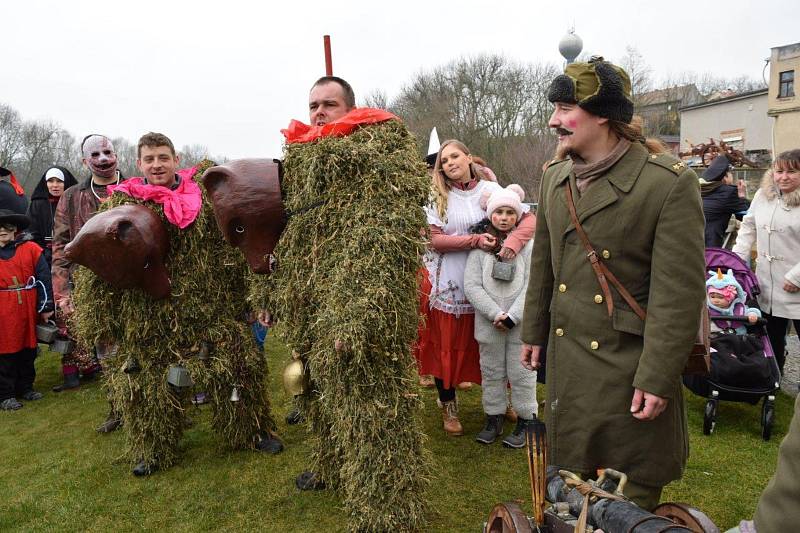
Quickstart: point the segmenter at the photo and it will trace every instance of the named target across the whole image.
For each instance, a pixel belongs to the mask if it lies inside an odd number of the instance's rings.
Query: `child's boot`
[[[23,407],[23,404],[19,402],[16,398],[9,398],[0,402],[0,410],[17,410]]]
[[[502,433],[505,416],[502,414],[498,415],[487,415],[485,426],[478,434],[475,440],[480,443],[485,444],[492,444]]]
[[[458,418],[458,411],[457,402],[455,399],[450,401],[442,402],[443,427],[446,433],[451,436],[459,436],[463,435],[463,428]]]
[[[525,419],[518,415],[517,423],[515,428],[512,433],[505,437],[502,442],[504,446],[517,449],[525,446],[525,428],[532,421],[529,419]]]
[[[64,381],[62,384],[57,385],[52,388],[52,391],[58,393],[67,390],[77,388],[80,386],[78,368],[76,365],[63,365],[62,370]]]

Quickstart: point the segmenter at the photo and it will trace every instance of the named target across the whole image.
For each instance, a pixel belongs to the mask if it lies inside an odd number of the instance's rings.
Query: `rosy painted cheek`
[[[571,119],[567,121],[567,125],[569,128],[574,129],[577,127],[577,122],[575,119]]]

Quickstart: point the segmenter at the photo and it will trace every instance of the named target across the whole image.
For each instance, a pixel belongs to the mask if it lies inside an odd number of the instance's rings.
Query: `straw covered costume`
[[[313,485],[339,491],[352,520],[349,528],[355,531],[416,531],[423,528],[430,461],[418,415],[421,404],[417,394],[415,363],[410,350],[419,324],[416,275],[424,248],[422,234],[425,223],[422,207],[427,203],[431,185],[416,151],[414,139],[397,117],[380,110],[361,108],[323,126],[311,127],[294,120],[283,133],[286,137],[283,189],[289,220],[276,249],[277,268],[270,278],[255,278],[252,295],[255,307],[268,307],[279,318],[288,346],[303,356],[310,378],[309,392],[302,396],[302,407],[311,429]],[[305,473],[298,478],[298,486],[303,485]]]
[[[121,264],[95,272],[81,266],[75,276],[76,327],[81,339],[89,344],[105,338],[118,339],[119,350],[107,373],[107,382],[116,403],[121,409],[128,438],[128,457],[138,462],[135,475],[148,474],[156,468],[165,468],[176,462],[178,444],[185,425],[186,379],[177,386],[169,381],[176,375],[190,378],[198,389],[206,392],[213,409],[212,424],[231,449],[254,448],[275,453],[283,447],[272,433],[276,425],[271,417],[266,387],[266,366],[264,356],[251,340],[245,319],[247,266],[240,252],[226,245],[218,229],[205,191],[195,182],[212,163],[204,160],[198,167],[178,171],[179,183],[177,189],[144,184],[140,178],[133,178],[117,188],[98,214],[82,229],[81,234],[99,217],[124,212],[126,203],[144,205],[161,220],[168,236],[168,251],[162,265],[154,255],[141,268],[148,269],[146,288],[117,288],[98,276],[137,266]],[[160,268],[166,281],[166,297],[156,299],[153,287]],[[124,219],[115,230],[123,238]],[[125,230],[125,237],[138,235],[133,229]],[[80,246],[80,235],[72,245]]]

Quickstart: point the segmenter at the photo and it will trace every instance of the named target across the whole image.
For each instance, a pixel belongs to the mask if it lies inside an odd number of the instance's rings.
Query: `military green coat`
[[[757,532],[766,533],[796,531],[800,522],[800,394],[795,401],[795,411],[787,434],[780,447],[775,474],[770,481],[759,500],[754,518]]]
[[[638,142],[603,176],[597,180],[579,197],[570,160],[549,165],[543,177],[522,334],[524,343],[547,346],[547,401],[544,414],[548,428],[550,463],[578,472],[593,472],[596,468],[610,467],[626,473],[633,482],[658,487],[680,477],[689,452],[681,374],[697,332],[701,307],[705,302],[704,221],[697,175],[673,156],[651,154]],[[565,204],[565,186],[572,187],[578,217],[593,246],[609,268],[649,315],[644,324],[612,286],[614,313],[610,318],[602,293]],[[670,399],[665,411],[653,421],[639,421],[629,413],[634,387]]]

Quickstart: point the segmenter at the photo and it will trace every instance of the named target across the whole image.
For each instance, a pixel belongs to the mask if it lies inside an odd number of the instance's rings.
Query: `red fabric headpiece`
[[[398,117],[386,111],[372,108],[355,108],[339,119],[322,126],[311,126],[296,120],[292,120],[286,129],[281,130],[286,139],[287,143],[304,143],[313,141],[323,137],[336,136],[345,136],[350,134],[360,125],[380,123],[390,120],[400,120]]]

